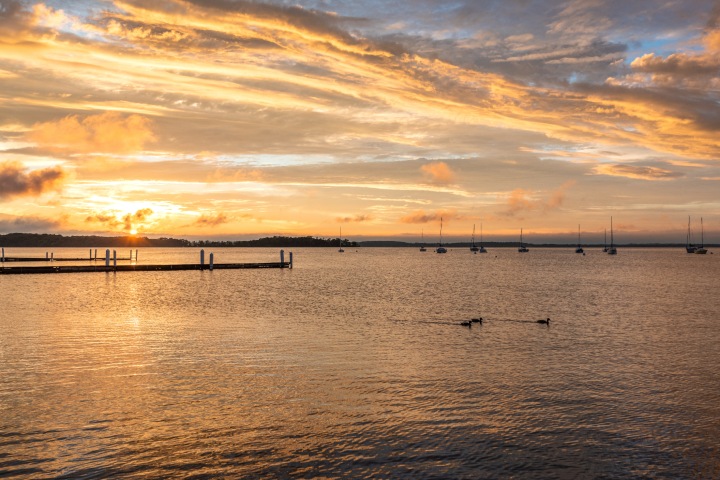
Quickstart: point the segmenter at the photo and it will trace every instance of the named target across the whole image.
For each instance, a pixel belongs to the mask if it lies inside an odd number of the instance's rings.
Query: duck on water
[[[550,318],[546,318],[546,319],[537,320],[536,323],[540,324],[544,324],[549,326],[550,320]]]

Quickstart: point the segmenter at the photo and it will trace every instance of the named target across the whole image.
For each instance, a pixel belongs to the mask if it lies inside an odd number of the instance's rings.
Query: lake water
[[[0,476],[31,478],[172,477],[335,478],[720,478],[720,255],[687,255],[680,249],[620,249],[616,257],[588,247],[585,257],[567,249],[535,249],[521,255],[514,249],[491,249],[487,255],[452,248],[446,256],[412,249],[349,248],[342,254],[333,249],[293,249],[295,269],[94,273],[42,275],[0,275]],[[280,261],[277,249],[214,249],[216,263]],[[197,262],[199,249],[139,249],[139,263]],[[88,249],[54,249],[55,257],[85,257]],[[6,249],[6,256],[45,255],[42,249]],[[458,322],[482,315],[484,324],[466,328]],[[534,320],[551,317],[549,328]]]

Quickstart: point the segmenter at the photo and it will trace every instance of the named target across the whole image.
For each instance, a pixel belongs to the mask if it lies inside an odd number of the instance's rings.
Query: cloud
[[[645,180],[652,181],[667,181],[676,179],[683,176],[684,174],[656,167],[644,166],[638,166],[619,164],[603,164],[595,167],[594,172],[601,175],[617,176],[622,177]]]
[[[455,176],[454,173],[445,162],[434,162],[421,166],[421,170],[429,180],[431,183],[442,184],[447,184],[452,182]]]
[[[71,115],[55,121],[34,124],[30,132],[25,135],[27,139],[37,143],[40,147],[78,152],[127,153],[141,151],[146,143],[155,139],[151,126],[150,120],[137,114],[125,115],[113,111],[95,115],[81,117],[77,115]]]
[[[359,214],[352,217],[340,217],[336,218],[336,222],[341,223],[360,223],[369,221],[373,220],[373,216],[366,214]]]
[[[545,196],[540,196],[534,192],[519,188],[512,191],[507,197],[505,203],[507,208],[500,214],[506,216],[515,216],[523,212],[536,211],[547,211],[557,209],[561,207],[565,201],[566,191],[577,183],[573,180],[569,180]]]
[[[194,223],[194,225],[204,227],[212,227],[227,223],[230,221],[226,214],[222,213],[219,213],[215,215],[210,215],[202,214]]]
[[[153,210],[149,208],[145,208],[136,211],[135,213],[128,213],[119,218],[117,214],[111,213],[103,213],[87,216],[85,220],[86,223],[100,223],[105,225],[109,228],[114,230],[121,228],[127,232],[137,231],[142,227],[142,223],[147,221],[148,217],[153,214]]]
[[[462,219],[463,217],[457,214],[457,212],[453,210],[447,210],[432,212],[426,212],[422,210],[419,210],[400,218],[400,223],[413,224],[422,224],[440,221],[441,217],[445,221],[456,219]]]
[[[63,225],[63,221],[45,218],[30,216],[26,217],[18,217],[11,220],[4,219],[0,220],[0,232],[5,233],[30,233],[45,232],[57,229]]]
[[[38,196],[49,191],[58,191],[61,187],[66,175],[64,171],[61,167],[53,167],[40,170],[34,170],[26,173],[22,165],[16,162],[5,162],[0,164],[0,200],[18,196]]]

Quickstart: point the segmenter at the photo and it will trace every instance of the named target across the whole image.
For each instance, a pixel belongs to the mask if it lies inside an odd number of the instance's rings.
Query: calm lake
[[[622,249],[613,257],[595,247],[578,256],[573,249],[531,249],[529,253],[497,248],[483,255],[456,248],[443,255],[406,248],[293,249],[295,269],[135,272],[0,276],[0,476],[31,478],[174,477],[329,478],[719,478],[720,469],[720,255],[687,255],[683,249]],[[215,263],[280,261],[278,249],[215,249]],[[199,249],[139,249],[139,263],[190,263],[199,261]],[[44,256],[45,249],[6,249],[6,256]],[[54,257],[86,257],[88,249],[54,249]],[[467,328],[458,323],[480,315],[485,321]],[[550,326],[534,322],[550,316]]]

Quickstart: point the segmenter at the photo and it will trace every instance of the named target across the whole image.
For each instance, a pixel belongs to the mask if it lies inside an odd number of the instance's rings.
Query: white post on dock
[[[289,252],[289,268],[292,269],[293,267],[293,252]]]
[[[284,250],[280,250],[280,258],[281,268],[284,268]]]
[[[204,249],[201,249],[200,254],[200,269],[203,270],[204,268]]]
[[[106,248],[105,263],[106,268],[109,268],[110,264],[110,250]]]
[[[209,270],[212,271],[213,269],[214,257],[214,253],[211,252],[209,255]]]

